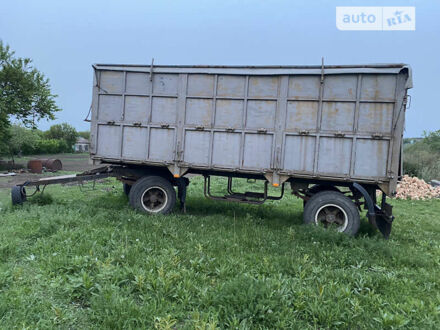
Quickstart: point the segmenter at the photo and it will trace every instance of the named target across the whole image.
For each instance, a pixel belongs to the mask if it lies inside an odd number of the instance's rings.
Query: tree
[[[429,145],[429,146],[432,150],[433,151],[440,152],[440,130],[436,130],[438,131],[428,132],[424,132],[423,137],[424,135],[424,142]]]
[[[79,134],[79,136],[87,140],[91,139],[90,138],[90,131],[81,131],[77,133]]]
[[[37,122],[41,119],[55,119],[54,113],[60,110],[57,106],[55,102],[56,95],[51,93],[49,81],[43,74],[33,67],[31,59],[15,57],[13,52],[8,45],[4,45],[0,39],[0,145],[0,154],[4,154],[8,153],[7,146],[11,137],[8,131],[9,130],[11,117],[28,127],[35,127]]]
[[[49,130],[45,132],[46,138],[51,139],[60,140],[64,140],[66,143],[69,151],[71,151],[78,138],[78,133],[75,128],[70,125],[66,123],[61,123],[63,124],[59,124],[51,126]]]
[[[14,159],[14,156],[24,154],[33,154],[36,150],[37,144],[41,136],[42,132],[38,130],[34,129],[28,129],[22,126],[18,125],[12,125],[10,128],[10,138],[8,148],[10,156]]]
[[[10,138],[9,125],[6,114],[3,113],[0,108],[0,156],[5,154],[8,153],[8,142]]]

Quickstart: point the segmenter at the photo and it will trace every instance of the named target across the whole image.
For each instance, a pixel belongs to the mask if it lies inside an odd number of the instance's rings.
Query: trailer
[[[151,214],[171,212],[178,198],[184,209],[189,174],[203,175],[205,196],[214,200],[258,204],[282,198],[287,185],[294,194],[304,200],[304,223],[333,228],[353,236],[357,233],[360,223],[360,210],[366,209],[369,222],[388,238],[394,218],[391,205],[386,202],[386,196],[393,196],[396,192],[397,182],[402,173],[402,140],[408,89],[412,87],[411,68],[404,64],[292,66],[200,66],[95,64],[91,116],[91,135],[90,156],[93,163],[106,165],[104,170],[84,173],[68,180],[94,180],[103,176],[113,176],[122,181],[131,205],[138,210]],[[232,187],[233,178],[253,179],[262,181],[263,192],[233,192]],[[212,195],[210,187],[211,176],[228,177],[225,195]],[[36,182],[15,187],[15,200],[20,202],[25,186]],[[280,193],[275,196],[268,195],[268,186],[276,187]],[[380,203],[376,200],[377,189],[382,192]]]

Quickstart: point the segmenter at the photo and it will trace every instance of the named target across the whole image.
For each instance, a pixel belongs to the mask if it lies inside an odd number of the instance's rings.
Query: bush
[[[424,138],[416,142],[405,145],[403,155],[403,169],[405,174],[412,176],[416,176],[427,181],[440,178],[440,142],[439,144],[440,131],[428,133],[424,133]]]
[[[47,193],[40,193],[34,196],[29,200],[30,204],[41,205],[48,205],[53,203],[53,199],[51,195]]]
[[[8,142],[3,144],[5,146],[0,148],[0,155],[5,155],[12,157],[19,155],[51,154],[56,153],[72,152],[71,140],[73,137],[71,136],[69,141],[61,137],[60,138],[50,137],[48,133],[35,129],[31,129],[18,125],[13,125],[9,127],[8,134]]]
[[[41,139],[37,141],[35,150],[34,154],[53,154],[58,153],[69,152],[70,150],[67,144],[64,140],[52,139]]]

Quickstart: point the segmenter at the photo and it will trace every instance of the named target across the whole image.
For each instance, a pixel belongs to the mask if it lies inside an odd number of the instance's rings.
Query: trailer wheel
[[[304,223],[309,224],[314,224],[326,228],[332,228],[340,232],[353,236],[358,232],[360,224],[360,216],[357,208],[350,198],[339,192],[335,191],[324,191],[316,194],[308,201],[304,209]]]
[[[340,190],[336,187],[331,185],[323,184],[316,184],[307,190],[307,193],[313,196],[319,192],[326,191],[335,191],[340,192]],[[303,207],[305,208],[306,205],[308,201],[304,200],[303,201]]]
[[[21,186],[13,186],[11,189],[11,195],[12,203],[13,205],[17,205],[22,204],[25,200],[26,202],[25,188]]]
[[[129,195],[129,200],[132,207],[143,212],[151,214],[166,214],[171,212],[176,202],[176,194],[172,184],[167,180],[162,177],[156,176],[148,176],[137,180],[131,188]]]
[[[126,195],[129,196],[130,191],[132,187],[133,186],[125,183],[123,183],[123,190]]]

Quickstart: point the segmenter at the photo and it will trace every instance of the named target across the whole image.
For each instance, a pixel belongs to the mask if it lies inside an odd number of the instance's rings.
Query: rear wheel
[[[320,184],[316,184],[307,190],[307,194],[312,196],[318,193],[318,192],[327,191],[335,191],[340,192],[340,190],[334,186],[330,185]],[[303,201],[303,206],[304,208],[308,201],[304,200]]]
[[[158,176],[148,176],[136,181],[129,192],[129,200],[132,207],[143,212],[150,214],[166,214],[172,211],[176,202],[176,194],[173,185],[167,180]]]
[[[312,224],[323,227],[327,229],[332,229],[353,236],[358,232],[360,224],[360,216],[357,208],[350,198],[337,191],[323,191],[314,195],[307,203],[304,209],[304,223],[308,224]]]

